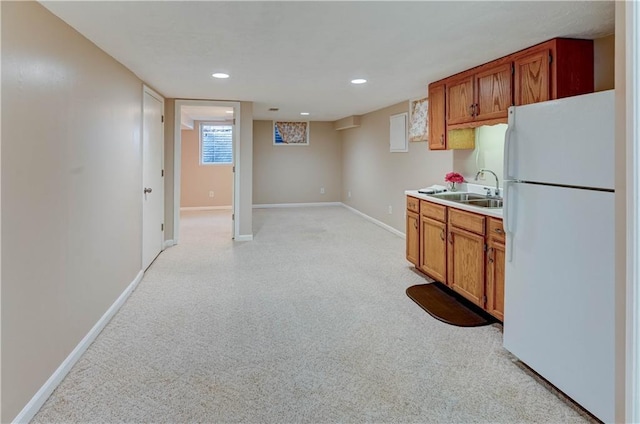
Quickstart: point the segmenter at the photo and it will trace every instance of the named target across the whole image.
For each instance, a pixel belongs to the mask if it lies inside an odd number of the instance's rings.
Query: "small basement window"
[[[233,164],[233,127],[229,125],[223,125],[212,123],[200,123],[200,165]]]
[[[297,121],[293,122],[273,121],[273,145],[309,145],[309,122],[305,121],[301,122]]]

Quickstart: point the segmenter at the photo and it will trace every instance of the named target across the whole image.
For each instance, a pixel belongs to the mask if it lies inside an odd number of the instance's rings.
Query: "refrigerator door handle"
[[[510,140],[511,135],[515,122],[515,117],[513,107],[510,107],[508,113],[508,125],[507,129],[505,133],[505,138],[503,156],[503,178],[506,182],[506,180],[512,179],[509,166],[510,154],[511,141]]]
[[[511,206],[512,202],[510,198],[510,186],[516,181],[506,180],[503,183],[504,195],[503,220],[503,224],[505,232],[505,251],[506,261],[511,262],[512,260],[512,240],[513,226],[512,222],[509,218],[510,214],[509,209]]]

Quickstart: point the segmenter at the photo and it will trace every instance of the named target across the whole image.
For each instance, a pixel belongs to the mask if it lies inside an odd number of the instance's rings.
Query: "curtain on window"
[[[284,143],[291,144],[307,144],[307,122],[276,122],[276,126],[279,132]]]
[[[410,141],[428,141],[428,98],[424,98],[410,102],[410,111],[411,117],[410,121],[409,136]]]

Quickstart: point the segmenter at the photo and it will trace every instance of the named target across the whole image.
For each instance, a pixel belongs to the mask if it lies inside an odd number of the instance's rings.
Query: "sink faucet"
[[[495,196],[499,196],[500,193],[499,188],[499,181],[497,175],[492,171],[488,169],[480,169],[477,173],[475,177],[476,182],[477,181],[480,174],[484,172],[488,172],[490,173],[495,177],[496,181],[496,187],[494,193]],[[490,196],[490,190],[488,190],[486,195]]]

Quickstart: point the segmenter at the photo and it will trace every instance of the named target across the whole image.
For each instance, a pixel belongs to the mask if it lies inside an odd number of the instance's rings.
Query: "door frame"
[[[140,192],[142,193],[144,186],[144,100],[145,93],[158,100],[161,104],[161,114],[164,122],[165,110],[165,98],[160,94],[145,84],[144,83],[142,88],[141,109],[140,141],[141,163],[141,183]],[[141,232],[141,268],[144,267],[144,212],[144,199],[141,195],[141,221],[142,225]],[[160,143],[161,147],[161,157],[162,171],[164,171],[165,158],[164,133],[165,135],[164,124],[161,124],[161,131]],[[166,217],[164,207],[166,196],[164,185],[164,178],[163,176],[162,193],[162,222],[165,223],[165,219]],[[164,227],[161,232],[161,244],[160,253],[165,249],[164,237],[165,233]]]
[[[174,127],[174,203],[173,244],[178,244],[179,240],[180,207],[181,165],[181,147],[182,143],[181,132],[181,110],[182,106],[211,106],[232,107],[234,111],[233,117],[235,121],[233,132],[233,186],[232,205],[233,227],[232,238],[235,239],[239,236],[240,229],[240,225],[238,217],[240,216],[240,157],[240,140],[241,106],[240,102],[226,101],[175,99]]]

